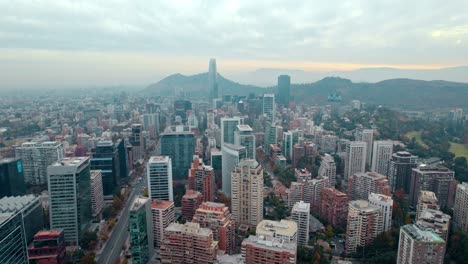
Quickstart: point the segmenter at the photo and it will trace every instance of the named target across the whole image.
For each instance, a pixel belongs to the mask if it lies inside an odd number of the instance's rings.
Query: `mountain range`
[[[327,77],[315,82],[298,84],[291,83],[291,99],[297,103],[322,104],[326,103],[329,95],[336,93],[340,95],[345,103],[355,99],[368,103],[393,107],[401,107],[411,110],[426,110],[457,107],[468,108],[468,83],[464,83],[445,81],[429,81],[399,78],[386,80],[373,83],[367,82],[354,82],[348,79],[337,77]],[[188,96],[203,98],[209,96],[208,85],[208,73],[202,73],[189,76],[178,74],[171,75],[147,87],[143,92],[148,95],[154,95],[173,96],[178,95],[182,92]],[[264,87],[242,84],[229,80],[218,73],[218,87],[226,94],[247,95],[251,93],[259,94],[276,92],[276,86]]]

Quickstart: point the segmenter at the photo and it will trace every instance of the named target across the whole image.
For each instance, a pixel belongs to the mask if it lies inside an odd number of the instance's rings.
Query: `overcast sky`
[[[71,1],[57,0],[33,1],[0,0],[0,88],[25,87],[65,87],[87,85],[145,84],[157,80],[165,75],[177,72],[189,74],[207,71],[209,57],[217,58],[218,70],[222,73],[250,71],[260,68],[277,68],[300,69],[308,71],[343,70],[365,67],[436,68],[468,64],[468,0],[434,1],[430,0],[418,1],[412,0],[344,1],[340,0],[314,1],[295,0],[279,1],[169,1],[139,0]]]

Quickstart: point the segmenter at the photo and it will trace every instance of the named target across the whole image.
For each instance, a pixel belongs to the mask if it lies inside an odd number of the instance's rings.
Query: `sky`
[[[226,1],[212,0],[200,1],[108,0],[104,1],[30,0],[0,0],[0,88],[14,88],[72,87],[109,85],[146,85],[172,73],[194,74],[207,71],[209,58],[216,58],[219,73],[236,73],[252,71],[259,68],[299,69],[306,71],[331,71],[375,67],[393,67],[409,69],[428,69],[468,65],[468,0],[437,1],[433,0],[418,1],[414,0],[344,1],[339,0],[317,1],[292,0],[284,1]]]

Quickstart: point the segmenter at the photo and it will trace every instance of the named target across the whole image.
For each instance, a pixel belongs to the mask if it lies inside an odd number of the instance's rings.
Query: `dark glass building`
[[[276,102],[278,106],[289,107],[290,99],[290,88],[291,84],[290,80],[290,76],[286,75],[280,75],[278,78],[278,94]]]
[[[119,151],[116,146],[112,141],[99,141],[93,151],[93,156],[91,159],[91,170],[101,170],[102,174],[103,190],[104,195],[112,195],[114,189],[117,185],[119,178],[121,165]]]
[[[171,132],[162,134],[160,141],[161,156],[169,156],[172,161],[172,171],[174,179],[180,179],[188,177],[188,169],[190,168],[193,157],[195,153],[195,143],[196,145],[194,134],[190,132]]]
[[[17,158],[8,158],[0,160],[0,198],[7,196],[11,196],[24,195],[26,191],[24,178],[23,165],[22,160]]]

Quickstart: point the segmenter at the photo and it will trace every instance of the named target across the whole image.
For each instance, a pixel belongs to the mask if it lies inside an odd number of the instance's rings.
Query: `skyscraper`
[[[280,75],[278,78],[278,85],[277,83],[278,89],[278,99],[277,101],[279,106],[288,108],[289,107],[290,99],[290,87],[291,85],[290,76],[286,75]]]
[[[0,263],[28,263],[28,259],[26,242],[20,212],[14,213],[0,213],[0,232],[2,235],[0,238]]]
[[[119,152],[118,150],[112,141],[99,141],[96,146],[93,150],[93,157],[91,158],[90,165],[92,170],[100,170],[102,177],[103,193],[105,196],[112,195],[119,179],[120,171],[120,165]]]
[[[154,199],[151,204],[153,231],[154,248],[159,248],[164,234],[164,229],[170,225],[171,223],[175,222],[175,209],[173,201],[169,201]]]
[[[454,207],[453,219],[455,226],[456,226],[465,232],[468,232],[468,183],[464,183],[462,184],[458,184],[456,191]]]
[[[172,172],[175,179],[183,179],[187,177],[187,172],[191,165],[192,160],[195,153],[196,140],[193,133],[189,132],[168,132],[161,135],[160,143],[161,155],[170,157],[172,164]]]
[[[90,175],[91,173],[91,194],[92,210],[92,214],[94,218],[98,218],[101,212],[104,207],[103,184],[102,183],[102,174],[100,170],[91,170]]]
[[[360,172],[365,172],[366,159],[367,151],[367,142],[361,142],[351,141],[346,144],[346,150],[345,167],[344,176],[346,180],[354,174]]]
[[[234,133],[234,144],[238,146],[243,146],[246,148],[247,154],[246,158],[251,159],[255,159],[256,155],[256,149],[255,136],[253,133],[253,129],[248,125],[237,125],[236,129]]]
[[[393,199],[389,196],[381,194],[373,193],[371,193],[368,198],[370,206],[371,205],[380,208],[382,217],[383,227],[383,232],[387,232],[391,230],[392,223],[393,203]]]
[[[277,142],[277,128],[274,122],[266,122],[265,127],[264,145],[263,150],[267,155],[270,155],[270,145],[272,144],[276,144]]]
[[[201,158],[195,157],[192,162],[188,177],[188,189],[197,191],[201,193],[204,201],[214,201],[214,195],[216,190],[215,188],[214,175],[214,171],[212,167],[204,164]]]
[[[230,144],[226,143],[222,148],[222,192],[226,195],[231,195],[231,174],[241,160],[247,158],[247,151],[245,147],[241,146],[237,146]]]
[[[84,232],[91,222],[92,218],[90,171],[89,157],[77,157],[73,158],[66,158],[49,166],[47,170],[48,176],[49,203],[50,211],[50,225],[51,229],[65,229],[65,240],[68,245],[78,246],[80,240]]]
[[[22,160],[18,158],[7,158],[5,159],[0,159],[0,198],[5,196],[9,196],[24,195],[26,191],[24,175],[23,166]]]
[[[132,147],[133,156],[135,161],[139,160],[139,159],[143,158],[144,154],[144,142],[142,132],[143,132],[142,125],[140,124],[132,124],[131,128],[132,130],[131,137],[130,135],[129,141]]]
[[[129,235],[130,245],[130,250],[132,257],[132,263],[139,264],[144,264],[148,263],[153,251],[153,236],[151,212],[151,199],[144,197],[136,197],[132,202],[130,206],[128,224]]]
[[[373,136],[374,130],[372,129],[357,129],[356,132],[356,136],[355,140],[357,141],[366,142],[366,165],[371,166],[373,145],[374,135]]]
[[[173,201],[172,171],[171,158],[167,156],[152,156],[149,160],[147,164],[147,176],[149,197],[152,199],[159,199]]]
[[[336,183],[336,165],[333,156],[329,155],[330,154],[325,154],[322,158],[318,173],[318,176],[323,177],[327,177],[329,181],[329,186],[334,187]]]
[[[213,236],[213,240],[218,241],[219,250],[221,250],[230,255],[234,254],[235,242],[235,225],[228,207],[223,204],[219,203],[209,202],[205,202],[197,209],[193,218],[193,222],[199,223],[201,228],[208,228],[212,230]]]
[[[257,161],[245,159],[240,162],[231,175],[231,205],[233,217],[237,226],[244,225],[251,227],[255,227],[263,218],[263,168]]]
[[[371,171],[376,172],[380,174],[387,175],[389,162],[392,158],[393,150],[393,142],[389,140],[385,140],[387,141],[375,141],[373,146],[372,163],[372,167]]]
[[[397,264],[429,263],[432,264],[440,264],[444,263],[444,260],[446,245],[445,241],[433,232],[419,227],[417,225],[409,224],[411,225],[406,225],[400,228],[400,234],[397,259]]]
[[[237,126],[243,124],[243,118],[239,117],[224,117],[226,118],[221,118],[220,122],[221,124],[221,147],[223,147],[225,143],[234,144],[235,142],[235,132],[237,128]]]
[[[28,142],[24,143],[19,147],[15,148],[15,156],[21,159],[23,163],[24,174],[25,178],[25,182],[31,184],[36,185],[47,184],[47,167],[56,161],[61,160],[64,156],[64,149],[62,144],[54,141],[50,142],[44,142],[40,143],[36,142]]]
[[[356,252],[358,247],[363,247],[372,243],[377,236],[382,232],[382,217],[380,208],[370,205],[368,201],[362,200],[356,200],[349,202],[345,244],[345,252],[348,254]]]
[[[377,173],[368,172],[364,173],[356,173],[349,178],[348,183],[348,197],[352,200],[367,199],[371,193],[383,194],[388,196],[391,195],[391,189],[385,176]]]
[[[291,219],[296,222],[298,231],[297,236],[297,245],[300,246],[308,246],[309,236],[310,213],[310,205],[309,203],[305,203],[302,201],[295,203],[292,209],[291,215]]]
[[[209,62],[208,82],[208,87],[210,92],[211,98],[212,99],[220,98],[222,94],[218,89],[217,76],[217,70],[216,63],[216,59],[212,58],[211,58]]]
[[[408,152],[404,151],[400,151],[393,154],[388,166],[388,171],[387,176],[393,192],[400,189],[404,190],[406,194],[409,194],[410,190],[412,170],[413,168],[417,167],[417,157]]]
[[[266,120],[273,122],[275,121],[275,98],[274,94],[264,94],[263,97],[263,115],[265,116]]]

